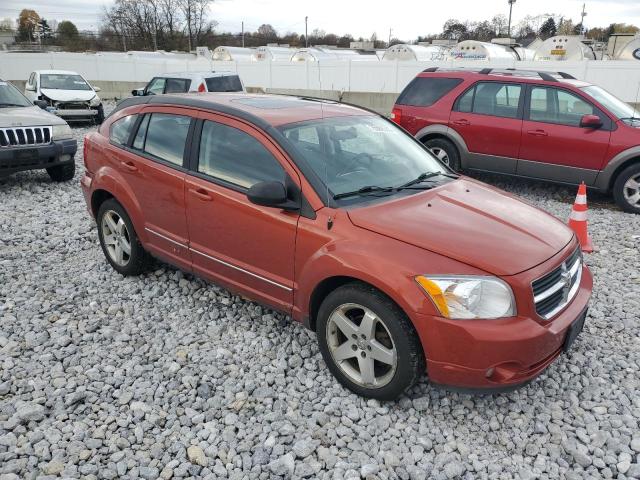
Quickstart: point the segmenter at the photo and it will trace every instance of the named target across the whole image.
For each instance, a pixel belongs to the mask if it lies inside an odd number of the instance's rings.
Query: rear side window
[[[211,77],[205,79],[208,91],[213,92],[234,92],[243,90],[241,82],[237,75],[228,75],[230,76]]]
[[[244,188],[249,188],[258,182],[267,181],[284,181],[285,173],[283,168],[272,154],[254,137],[238,129],[215,122],[205,121],[203,126],[199,152],[198,171],[207,175]]]
[[[415,106],[431,106],[456,87],[462,82],[462,79],[448,78],[434,78],[416,77],[405,89],[398,98],[396,104]]]
[[[133,126],[134,126],[137,115],[129,115],[118,120],[112,123],[110,127],[109,133],[109,137],[110,141],[116,144],[121,145],[127,145],[130,137]]]
[[[454,108],[455,111],[470,113],[474,113],[505,118],[519,118],[519,107],[522,94],[522,85],[513,83],[485,82],[479,82],[459,97]]]
[[[185,147],[189,129],[191,122],[191,118],[187,116],[159,113],[154,113],[149,116],[144,142],[140,138],[142,127],[136,136],[135,143],[139,145],[141,141],[144,144],[143,151],[160,159],[175,165],[182,166],[183,162]]]
[[[165,93],[184,93],[188,91],[192,80],[186,79],[176,79],[170,78],[166,80]]]

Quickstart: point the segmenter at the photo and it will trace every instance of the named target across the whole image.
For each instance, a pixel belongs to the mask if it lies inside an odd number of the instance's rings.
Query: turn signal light
[[[391,120],[398,124],[402,123],[401,122],[402,117],[402,113],[401,109],[397,108],[393,108],[391,115]]]

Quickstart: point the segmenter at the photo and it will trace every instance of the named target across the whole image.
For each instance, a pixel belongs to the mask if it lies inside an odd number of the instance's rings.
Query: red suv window
[[[396,103],[401,105],[420,106],[431,106],[461,83],[464,80],[457,78],[446,78],[438,77],[434,78],[428,77],[416,77],[404,90],[399,97]]]

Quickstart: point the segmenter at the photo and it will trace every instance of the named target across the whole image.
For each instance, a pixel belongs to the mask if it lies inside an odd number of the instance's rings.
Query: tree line
[[[332,45],[347,48],[353,40],[366,40],[362,37],[356,38],[349,34],[339,35],[315,28],[307,37],[294,32],[279,33],[271,24],[263,24],[254,31],[248,31],[243,34],[216,31],[217,22],[210,17],[209,8],[214,0],[116,0],[112,5],[104,9],[98,31],[80,31],[72,21],[49,21],[30,8],[22,10],[16,22],[16,38],[20,42],[59,46],[68,51],[105,50],[141,50],[192,51],[197,46],[207,46],[212,49],[221,45],[254,47],[270,43],[287,44],[293,47],[302,47],[306,45]],[[378,39],[375,33],[366,39],[374,43],[375,48],[385,48],[393,44],[431,41],[436,39],[489,41],[493,38],[510,35],[525,45],[536,38],[544,39],[557,35],[582,35],[598,41],[606,41],[612,33],[636,33],[640,30],[637,26],[620,23],[604,27],[586,28],[581,24],[557,15],[546,14],[535,16],[527,16],[509,29],[508,21],[505,15],[496,15],[485,21],[473,22],[448,19],[439,33],[420,36],[414,40],[391,37],[387,42]],[[0,20],[0,30],[13,30],[11,19]]]

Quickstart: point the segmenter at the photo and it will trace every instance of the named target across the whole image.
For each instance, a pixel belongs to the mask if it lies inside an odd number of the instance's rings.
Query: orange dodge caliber
[[[490,186],[454,173],[396,124],[367,110],[319,99],[263,95],[206,93],[141,97],[125,100],[84,143],[85,172],[81,183],[89,210],[96,220],[101,246],[108,262],[122,275],[141,275],[153,256],[287,314],[316,332],[323,358],[340,383],[362,396],[393,400],[426,374],[432,383],[472,390],[491,391],[510,389],[533,379],[570,347],[584,325],[593,279],[583,261],[578,241],[570,229],[550,215]]]

